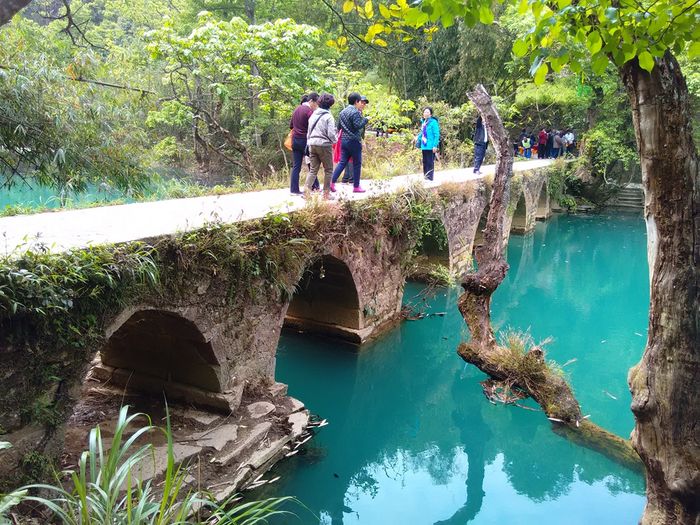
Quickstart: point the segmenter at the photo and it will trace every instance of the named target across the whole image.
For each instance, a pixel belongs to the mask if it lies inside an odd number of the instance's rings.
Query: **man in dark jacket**
[[[488,141],[488,134],[486,128],[483,123],[482,117],[479,115],[476,120],[475,129],[473,140],[474,144],[474,174],[481,174],[480,168],[486,153]]]
[[[553,152],[553,147],[555,130],[551,129],[548,133],[548,136],[546,144],[546,153],[545,158],[552,158]]]
[[[335,191],[335,183],[347,165],[348,159],[352,158],[353,164],[353,192],[362,194],[365,190],[360,187],[360,181],[362,161],[362,138],[364,134],[364,130],[368,120],[362,113],[364,109],[369,102],[367,98],[357,93],[353,92],[348,97],[348,101],[349,105],[340,112],[339,117],[339,126],[342,130],[341,147],[341,159],[333,173],[331,191]]]
[[[300,174],[307,143],[308,124],[310,116],[318,107],[318,93],[312,92],[302,98],[300,104],[294,111],[290,120],[290,129],[293,130],[292,141],[293,165],[291,173],[290,192],[294,195],[302,195],[299,185]],[[318,189],[319,185],[317,179],[314,184],[314,189]]]

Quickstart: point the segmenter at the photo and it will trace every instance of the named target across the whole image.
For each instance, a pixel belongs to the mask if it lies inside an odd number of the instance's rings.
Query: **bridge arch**
[[[240,392],[232,393],[229,365],[225,350],[217,348],[221,341],[203,330],[204,323],[201,318],[208,314],[195,308],[170,309],[142,305],[129,308],[118,315],[106,329],[106,342],[99,351],[99,361],[92,369],[90,373],[93,378],[131,391],[163,396],[170,400],[183,400],[202,407],[226,412],[236,408],[240,401]]]
[[[485,219],[487,212],[487,188],[482,184],[473,189],[473,195],[468,196],[463,193],[458,193],[445,201],[440,215],[447,234],[449,253],[449,267],[452,274],[459,277],[472,270],[473,262],[473,248],[479,234],[481,218]]]
[[[423,230],[421,236],[418,240],[414,250],[413,267],[409,276],[415,278],[419,281],[429,276],[430,272],[437,266],[445,267],[452,272],[456,261],[452,256],[453,246],[450,246],[450,238],[443,217],[434,217],[428,221]]]
[[[536,220],[544,220],[548,219],[551,215],[551,210],[550,195],[548,185],[546,179],[542,184],[537,201]]]
[[[303,272],[295,288],[295,292],[287,308],[284,322],[286,327],[338,336],[354,341],[357,339],[357,334],[363,327],[364,316],[356,279],[350,266],[340,257],[327,253],[313,260]]]
[[[511,228],[509,229],[514,233],[524,233],[528,231],[529,221],[528,222],[529,217],[527,201],[525,193],[524,191],[519,193],[512,216]]]
[[[154,309],[143,309],[129,312],[127,319],[120,318],[107,329],[107,342],[99,353],[103,364],[117,368],[128,369],[166,381],[171,381],[213,392],[222,392],[222,386],[219,374],[219,362],[211,344],[193,321],[173,311]]]

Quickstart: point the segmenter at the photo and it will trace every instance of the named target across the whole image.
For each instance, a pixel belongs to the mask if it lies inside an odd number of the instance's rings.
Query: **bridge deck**
[[[231,223],[262,217],[271,211],[287,212],[303,208],[305,200],[290,195],[287,189],[278,189],[225,195],[167,200],[26,215],[0,218],[0,253],[11,255],[16,249],[34,247],[41,245],[54,252],[92,245],[126,242],[192,230],[211,222]],[[352,194],[352,186],[339,184],[336,195],[346,199],[364,199],[381,193],[394,192],[423,180],[422,174],[413,174],[380,181],[364,180],[362,184],[368,191],[362,194]],[[474,175],[471,168],[437,171],[433,182],[424,181],[425,187],[436,187],[445,183],[475,180],[494,173],[494,165],[482,166],[482,175]],[[525,171],[551,165],[552,159],[514,162],[514,172]]]

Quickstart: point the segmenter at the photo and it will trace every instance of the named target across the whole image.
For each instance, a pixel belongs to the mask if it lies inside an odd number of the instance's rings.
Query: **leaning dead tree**
[[[552,423],[555,431],[582,445],[602,453],[625,466],[641,471],[642,465],[630,442],[606,431],[583,417],[579,404],[567,382],[547,365],[544,350],[535,344],[524,352],[514,352],[509,348],[498,344],[492,328],[490,316],[491,296],[504,279],[509,267],[504,256],[506,234],[505,226],[510,194],[510,184],[512,176],[513,153],[506,130],[490,97],[482,85],[467,95],[481,115],[497,154],[496,170],[484,234],[484,243],[474,250],[478,271],[464,275],[462,285],[464,292],[458,302],[458,307],[468,326],[471,334],[470,341],[459,346],[458,353],[465,361],[474,365],[493,378],[522,391],[536,400]]]

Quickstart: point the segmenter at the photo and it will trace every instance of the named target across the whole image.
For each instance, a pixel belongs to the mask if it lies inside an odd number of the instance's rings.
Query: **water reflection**
[[[548,422],[540,412],[492,405],[483,396],[479,382],[484,376],[472,366],[466,366],[455,354],[456,345],[463,338],[464,324],[454,304],[459,290],[448,290],[429,301],[431,311],[446,314],[404,324],[358,354],[345,351],[336,344],[297,335],[283,335],[278,354],[278,379],[289,384],[291,394],[305,401],[312,411],[329,419],[330,425],[322,429],[305,453],[290,458],[277,469],[283,480],[269,491],[296,496],[318,516],[318,520],[301,513],[301,523],[362,524],[568,523],[636,523],[643,506],[643,480],[590,450],[579,448],[551,432]],[[525,250],[513,243],[508,257],[519,257],[510,275],[517,283],[503,292],[496,315],[501,322],[514,325],[534,309],[548,312],[550,307],[531,303],[533,298],[563,287],[559,279],[570,280],[569,272],[542,277],[538,265],[552,273],[565,246],[557,244],[549,252],[546,246],[561,234],[550,227],[539,227],[536,236],[524,240]],[[625,382],[626,361],[618,353],[601,359],[615,369],[613,389]],[[597,373],[586,368],[593,362],[581,359],[572,373],[580,386]],[[565,223],[561,225],[571,244],[589,230]],[[621,403],[604,406],[613,419],[627,413]],[[601,277],[610,282],[606,272],[616,272],[608,259],[606,271],[590,270],[591,278]],[[415,295],[422,288],[408,284],[406,298]],[[566,330],[554,334],[567,341]],[[628,281],[617,279],[622,288]]]

